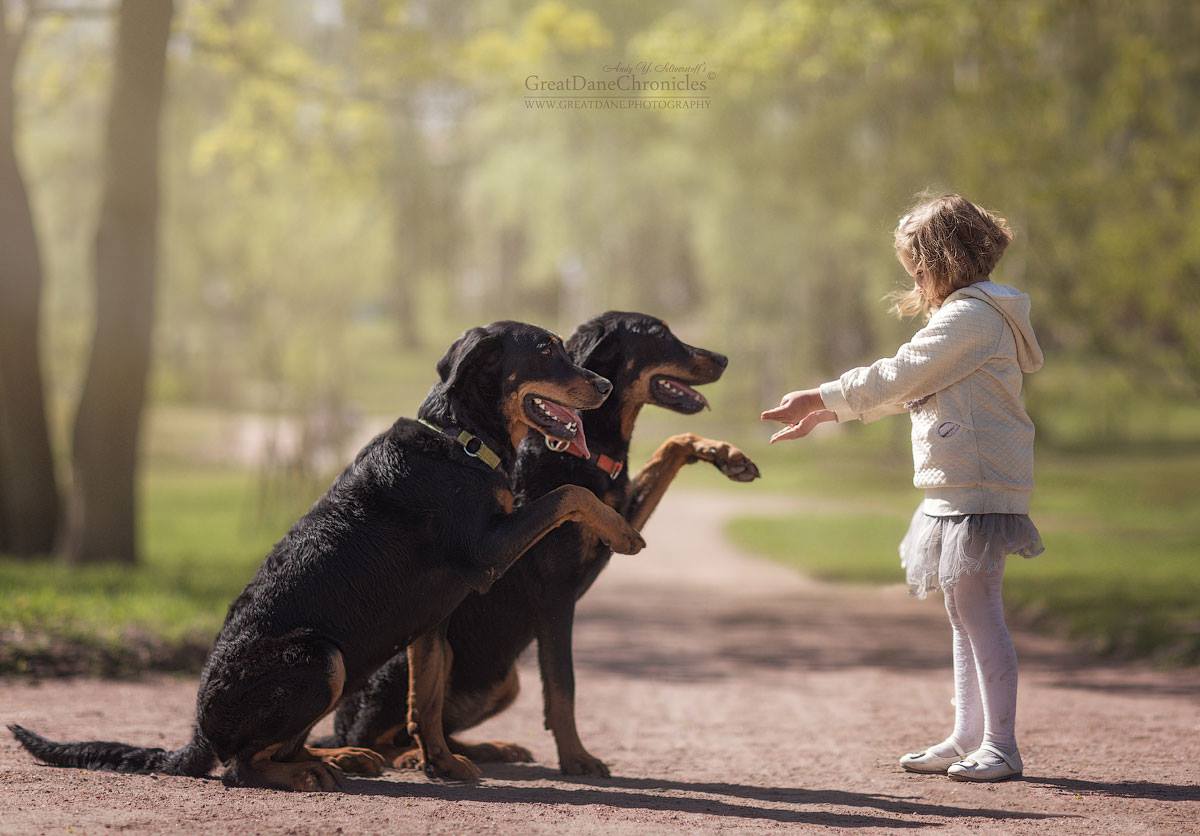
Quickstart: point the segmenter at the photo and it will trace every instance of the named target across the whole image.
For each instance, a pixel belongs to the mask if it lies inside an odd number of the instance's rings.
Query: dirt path
[[[523,667],[524,690],[513,710],[478,730],[478,737],[515,739],[533,748],[538,763],[490,768],[480,786],[438,785],[412,773],[349,781],[347,794],[297,794],[225,789],[217,781],[93,773],[39,767],[0,734],[0,833],[124,830],[134,832],[401,832],[532,831],[645,832],[795,828],[830,831],[908,830],[1097,833],[1200,833],[1200,672],[1162,673],[1142,668],[1088,665],[1055,641],[1022,635],[1019,733],[1029,778],[996,786],[976,786],[905,774],[894,763],[901,752],[942,738],[951,714],[948,629],[938,600],[911,601],[899,586],[882,590],[828,587],[732,550],[720,537],[720,521],[745,501],[724,495],[675,493],[647,529],[650,548],[637,558],[618,558],[583,603],[575,635],[582,739],[620,777],[571,781],[558,776],[552,743],[540,720],[540,690],[532,664]],[[134,684],[84,680],[0,684],[0,717],[61,737],[95,736],[173,747],[186,738],[194,690],[192,680],[155,679]]]

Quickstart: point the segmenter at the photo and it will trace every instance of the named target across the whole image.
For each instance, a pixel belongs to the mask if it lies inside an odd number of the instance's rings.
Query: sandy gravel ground
[[[613,768],[613,779],[564,779],[558,774],[551,737],[542,729],[536,669],[525,660],[522,695],[512,710],[481,728],[475,736],[516,740],[532,748],[537,764],[490,767],[479,786],[438,784],[416,774],[392,772],[380,779],[348,779],[346,794],[297,794],[225,788],[216,780],[92,773],[36,766],[6,734],[0,735],[0,833],[102,832],[374,833],[379,832],[650,832],[727,830],[884,831],[1094,833],[1200,833],[1200,672],[1164,673],[1141,667],[1091,664],[1060,642],[1021,634],[1022,674],[1018,731],[1028,774],[1024,780],[985,787],[905,774],[894,763],[900,753],[942,739],[951,720],[949,638],[940,600],[911,601],[900,586],[881,590],[829,587],[737,552],[720,537],[720,520],[750,500],[719,495],[675,493],[647,529],[650,547],[639,557],[618,558],[582,604],[576,635],[580,728],[586,745]],[[156,678],[133,683],[80,680],[0,683],[0,722],[16,721],[59,738],[97,737],[166,746],[179,745],[188,733],[194,681]]]

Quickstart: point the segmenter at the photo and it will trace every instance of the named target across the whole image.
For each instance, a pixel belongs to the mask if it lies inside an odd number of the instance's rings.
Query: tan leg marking
[[[435,630],[414,640],[408,647],[409,671],[409,696],[408,731],[417,744],[426,773],[432,777],[440,777],[463,781],[477,781],[482,773],[469,759],[451,752],[444,736],[443,719],[443,707],[446,683],[449,677],[452,654],[446,638]],[[407,757],[404,762],[393,764],[402,769],[408,761]]]
[[[336,770],[325,763],[308,759],[284,762],[272,759],[282,744],[274,744],[252,756],[248,766],[262,778],[263,782],[276,788],[297,791],[333,791],[339,789]]]
[[[306,746],[305,750],[309,756],[349,774],[377,776],[382,774],[386,765],[385,756],[371,749],[360,747],[323,748]]]
[[[547,686],[545,695],[546,699],[545,714],[546,725],[552,732],[556,743],[561,771],[568,775],[597,775],[609,778],[610,773],[606,764],[588,752],[579,737],[575,721],[574,699],[556,687]]]

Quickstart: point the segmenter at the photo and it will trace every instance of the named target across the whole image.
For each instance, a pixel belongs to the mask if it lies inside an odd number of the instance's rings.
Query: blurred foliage
[[[1180,0],[980,3],[795,0],[719,4],[706,0],[478,0],[450,6],[413,0],[217,0],[183,5],[172,41],[165,157],[164,251],[155,391],[158,401],[294,413],[390,383],[371,374],[389,364],[356,352],[357,331],[384,322],[396,335],[374,351],[431,359],[466,324],[508,316],[538,320],[561,330],[608,306],[650,309],[730,352],[739,373],[729,381],[748,416],[787,388],[816,381],[891,348],[915,327],[888,319],[878,299],[903,278],[890,249],[890,229],[916,191],[956,189],[1009,216],[1018,236],[996,277],[1030,290],[1052,366],[1083,371],[1102,407],[1084,435],[1125,436],[1134,401],[1194,398],[1200,381],[1200,51],[1200,7]],[[87,263],[111,25],[102,15],[61,15],[40,22],[21,69],[22,142],[49,273],[48,343],[56,401],[69,404],[77,390],[89,314]],[[711,105],[701,110],[531,110],[523,106],[525,77],[605,76],[604,67],[643,60],[704,65]],[[1065,405],[1049,375],[1030,379],[1030,403],[1040,419]]]

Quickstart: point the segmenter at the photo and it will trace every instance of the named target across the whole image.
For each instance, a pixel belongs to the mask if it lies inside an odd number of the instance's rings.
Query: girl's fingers
[[[781,406],[773,409],[767,410],[761,413],[760,420],[766,421],[770,420],[783,421],[789,420],[788,414],[789,410],[785,407]]]
[[[822,423],[836,420],[836,414],[829,410],[820,410],[808,414],[800,421],[784,428],[775,433],[770,439],[770,443],[797,438],[805,437],[817,426]]]
[[[807,431],[803,430],[802,425],[798,423],[789,425],[778,431],[771,436],[769,443],[773,444],[779,441],[789,440],[795,438],[802,437],[807,434]]]

